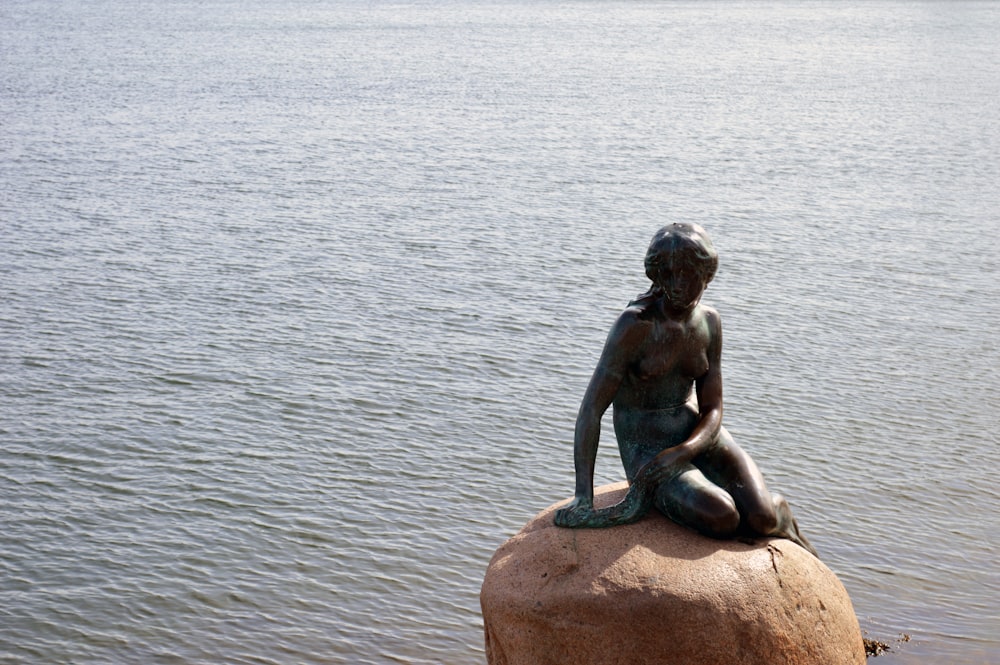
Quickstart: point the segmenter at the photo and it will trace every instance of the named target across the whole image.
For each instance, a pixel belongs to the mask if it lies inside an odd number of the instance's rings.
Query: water
[[[483,663],[478,591],[491,552],[537,511],[572,492],[571,436],[576,407],[615,312],[646,287],[640,262],[652,231],[667,221],[692,220],[708,227],[721,254],[721,271],[706,296],[725,319],[726,424],[793,505],[805,531],[846,586],[868,634],[891,643],[903,632],[913,637],[876,663],[1000,663],[997,484],[1000,179],[1000,5],[975,2],[411,2],[60,2],[11,0],[0,7],[0,503],[0,659],[4,662]],[[608,422],[598,482],[622,478]]]

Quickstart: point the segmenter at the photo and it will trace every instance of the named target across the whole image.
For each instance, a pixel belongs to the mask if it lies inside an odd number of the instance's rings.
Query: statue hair
[[[679,259],[685,267],[695,270],[706,286],[714,277],[718,267],[718,255],[708,234],[701,226],[693,223],[675,223],[662,228],[654,234],[645,257],[645,272],[653,283],[651,291],[657,290],[661,266],[665,265],[670,257],[674,257],[675,263]]]
[[[660,277],[662,266],[669,264],[671,257],[675,264],[680,260],[681,266],[695,271],[705,285],[713,279],[718,267],[718,255],[707,233],[701,226],[691,223],[675,223],[662,228],[654,234],[645,257],[645,271],[652,283],[648,290],[629,302],[629,307],[637,307],[642,317],[651,316],[655,310],[655,304],[663,294]]]

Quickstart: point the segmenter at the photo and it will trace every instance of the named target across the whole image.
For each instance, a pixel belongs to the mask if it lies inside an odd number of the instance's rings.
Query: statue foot
[[[557,526],[569,528],[602,528],[629,524],[637,521],[643,517],[648,510],[650,502],[646,492],[638,484],[633,484],[626,495],[619,503],[605,508],[595,509],[591,506],[582,504],[574,500],[570,505],[556,511],[554,522]]]
[[[615,505],[595,511],[595,516],[602,526],[614,526],[632,523],[642,518],[648,510],[649,504],[641,488],[636,485],[632,485],[623,499]]]
[[[805,536],[799,530],[796,520],[792,517],[792,527],[790,530],[791,534],[788,538],[805,549],[818,559],[819,557],[818,553]]]
[[[805,549],[818,559],[819,557],[818,553],[805,536],[802,534],[787,502],[784,498],[778,495],[774,495],[773,499],[777,521],[777,525],[775,531],[772,535],[790,540]]]

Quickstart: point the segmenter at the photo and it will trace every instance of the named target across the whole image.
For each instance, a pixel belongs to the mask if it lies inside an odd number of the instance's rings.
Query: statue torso
[[[615,408],[662,409],[676,406],[687,401],[694,382],[709,370],[707,350],[710,342],[710,329],[704,309],[699,306],[683,321],[658,317],[636,324],[644,326],[645,332],[635,352],[633,361],[615,399]]]
[[[635,351],[634,358],[614,400],[614,424],[622,459],[629,479],[646,462],[662,450],[684,441],[698,423],[698,411],[693,389],[695,381],[709,370],[707,349],[711,341],[711,331],[704,307],[699,306],[685,319],[680,321],[659,316],[636,322],[645,328]]]

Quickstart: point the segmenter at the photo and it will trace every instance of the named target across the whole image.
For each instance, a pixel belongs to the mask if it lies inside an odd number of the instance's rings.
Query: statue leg
[[[779,537],[789,539],[818,557],[816,551],[801,533],[785,499],[778,495],[771,495],[757,466],[750,456],[737,445],[724,427],[720,432],[716,446],[694,461],[710,480],[725,488],[734,499],[741,518],[741,529],[751,535]]]
[[[740,516],[733,498],[723,489],[709,481],[699,469],[691,466],[684,471],[660,484],[655,491],[654,504],[660,511],[674,521],[712,537],[727,538],[735,534],[740,524]]]

